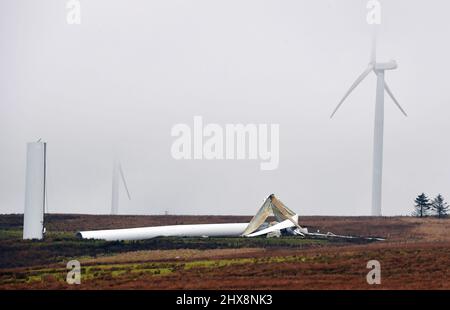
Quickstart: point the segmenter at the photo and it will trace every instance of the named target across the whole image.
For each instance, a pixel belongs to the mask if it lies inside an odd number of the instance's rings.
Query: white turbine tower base
[[[376,63],[376,42],[375,31],[374,33],[371,60],[368,67],[357,79],[346,93],[331,115],[331,119],[347,98],[360,83],[372,72],[376,73],[377,79],[375,111],[374,129],[373,156],[372,194],[372,216],[382,216],[382,180],[383,158],[384,116],[384,102],[385,90],[405,117],[407,115],[394,96],[392,92],[386,83],[385,78],[385,70],[393,70],[397,68],[397,63],[394,61],[383,63]]]
[[[27,144],[26,183],[23,234],[23,239],[43,239],[44,229],[44,217],[46,198],[45,191],[46,193],[46,143],[42,142],[33,142]]]

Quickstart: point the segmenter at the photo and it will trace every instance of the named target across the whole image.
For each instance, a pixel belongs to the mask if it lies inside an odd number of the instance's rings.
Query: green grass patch
[[[0,240],[8,239],[12,239],[14,240],[23,238],[23,231],[20,229],[0,229]]]
[[[276,256],[277,257],[245,258],[217,259],[211,260],[197,260],[186,262],[158,262],[119,264],[108,264],[84,266],[81,267],[81,273],[82,281],[86,281],[99,279],[130,278],[134,278],[137,276],[164,276],[172,274],[182,270],[186,270],[201,269],[205,268],[209,269],[220,268],[237,265],[255,264],[301,263],[314,261],[321,262],[325,257],[320,256],[316,257],[294,256]],[[48,268],[34,269],[18,272],[14,272],[4,273],[0,278],[0,284],[16,283],[25,282],[27,283],[47,281],[56,281],[65,282],[68,270],[62,267],[60,268]]]

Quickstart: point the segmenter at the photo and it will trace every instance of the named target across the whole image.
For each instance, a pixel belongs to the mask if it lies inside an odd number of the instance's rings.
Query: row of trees
[[[415,200],[415,209],[412,216],[423,217],[433,215],[439,218],[443,218],[447,216],[449,212],[449,206],[441,194],[438,195],[434,198],[430,200],[425,193],[421,193]]]

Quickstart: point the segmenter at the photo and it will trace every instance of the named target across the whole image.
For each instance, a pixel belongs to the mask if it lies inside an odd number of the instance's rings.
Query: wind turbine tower
[[[26,168],[25,204],[24,211],[23,239],[36,239],[40,240],[44,238],[44,234],[45,230],[44,225],[44,217],[46,202],[46,167],[47,163],[46,152],[46,143],[40,141],[27,143]]]
[[[353,91],[371,72],[375,73],[377,78],[375,112],[374,129],[373,154],[373,164],[372,187],[372,216],[382,216],[382,179],[383,157],[383,145],[384,123],[384,103],[385,91],[390,96],[394,103],[406,118],[407,115],[403,108],[402,108],[390,89],[385,80],[385,71],[397,69],[397,64],[395,60],[392,60],[388,62],[377,62],[376,53],[376,45],[377,35],[375,25],[373,31],[372,49],[370,62],[367,68],[357,79],[346,93],[333,112],[330,118],[333,118],[335,114],[347,98]]]

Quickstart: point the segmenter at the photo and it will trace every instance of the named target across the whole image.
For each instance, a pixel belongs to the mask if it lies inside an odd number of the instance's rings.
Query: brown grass
[[[98,264],[117,264],[156,261],[156,262],[163,261],[184,261],[208,259],[221,259],[233,257],[250,257],[256,254],[267,252],[265,249],[255,248],[243,248],[239,249],[223,249],[201,250],[190,249],[170,250],[161,250],[139,251],[122,253],[115,255],[81,259],[80,262],[87,265]]]
[[[53,268],[53,273],[44,270],[45,266],[29,266],[25,268],[4,269],[0,271],[0,289],[150,289],[357,289],[450,289],[450,221],[430,218],[420,219],[405,217],[383,218],[355,217],[304,217],[300,220],[302,225],[323,232],[331,231],[338,234],[387,237],[387,241],[368,244],[322,244],[308,248],[252,248],[204,250],[192,249],[140,251],[80,258],[82,265],[99,269],[97,273],[91,271],[90,276],[85,275],[80,286],[69,286],[62,280],[66,271],[63,263],[46,267]],[[139,226],[215,222],[236,222],[249,220],[249,217],[209,217],[161,216],[141,217],[119,216],[83,216],[71,215],[67,218],[55,215],[50,220],[49,227],[73,231],[83,229]],[[366,283],[367,262],[373,259],[380,261],[382,270],[382,285],[372,287]],[[11,282],[11,276],[21,280]]]

